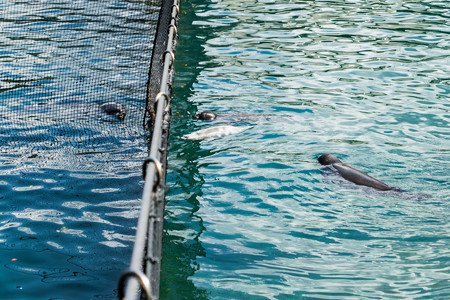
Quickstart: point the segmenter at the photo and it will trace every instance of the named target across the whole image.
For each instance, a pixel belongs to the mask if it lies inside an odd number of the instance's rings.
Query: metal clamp
[[[166,93],[162,92],[161,92],[156,95],[154,105],[156,106],[158,102],[162,95],[167,101],[167,104],[164,110],[164,113],[167,113],[169,111],[170,107],[170,98]],[[155,109],[156,112],[156,108]],[[172,54],[173,56],[173,53]]]
[[[170,66],[172,66],[174,62],[175,58],[174,53],[172,51],[166,50],[163,54],[164,60],[166,56],[166,54],[170,54],[171,58]]]
[[[170,28],[173,28],[174,30],[174,36],[178,35],[177,34],[177,26],[174,24],[170,24],[168,28],[170,31]]]
[[[180,9],[178,5],[177,4],[173,4],[172,6],[172,10],[174,8],[176,8],[176,13],[175,18],[179,16]]]
[[[162,166],[160,162],[156,159],[152,157],[150,157],[145,160],[144,159],[143,168],[143,176],[144,180],[146,179],[147,171],[147,167],[149,163],[153,163],[155,166],[157,173],[157,182],[155,186],[154,187],[154,191],[160,185],[162,178],[163,175],[162,170]]]
[[[135,278],[139,283],[145,293],[147,297],[147,299],[153,299],[152,294],[150,282],[149,278],[142,272],[138,270],[134,270],[130,269],[121,274],[118,285],[118,297],[120,300],[124,299],[125,294],[124,291],[125,282],[131,277]]]

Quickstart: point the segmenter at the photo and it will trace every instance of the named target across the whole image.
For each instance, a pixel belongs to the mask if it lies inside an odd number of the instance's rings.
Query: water
[[[162,299],[296,299],[303,298],[340,299],[444,299],[450,297],[449,248],[449,145],[450,3],[446,1],[245,1],[228,0],[224,1],[187,1],[182,4],[177,52],[168,182],[162,275]],[[334,153],[342,160],[391,185],[412,192],[411,198],[380,192],[325,178],[316,159],[322,153]],[[203,110],[213,110],[218,113],[250,115],[252,127],[238,134],[205,141],[181,140],[181,136],[202,128],[224,124],[193,120],[190,116]]]
[[[147,155],[148,135],[142,128],[142,121],[153,40],[159,9],[156,3],[136,1],[3,1],[0,5],[0,239],[0,299],[116,299],[119,274],[129,266],[142,193],[142,161]],[[115,100],[127,106],[128,114],[124,121],[114,120],[98,111],[98,104]]]

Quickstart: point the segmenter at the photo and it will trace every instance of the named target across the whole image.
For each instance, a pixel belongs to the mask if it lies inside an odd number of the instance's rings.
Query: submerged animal
[[[195,114],[193,117],[193,118],[203,120],[209,121],[211,120],[215,120],[217,118],[217,114],[211,111],[203,111],[203,112]]]
[[[109,102],[101,104],[100,103],[99,107],[102,111],[109,115],[116,116],[119,120],[123,120],[127,114],[127,110],[124,105],[121,104],[116,102]]]
[[[223,125],[211,127],[204,129],[199,130],[189,134],[184,135],[181,139],[198,140],[209,139],[213,138],[217,138],[232,134],[236,134],[241,132],[251,127],[247,124],[251,124],[252,118],[248,115],[223,114],[219,115],[209,110],[194,114],[192,118],[205,121],[217,121],[223,123],[244,124],[248,125],[246,126]]]
[[[206,121],[211,121],[223,123],[244,124],[254,124],[262,122],[271,120],[270,115],[258,114],[233,113],[224,113],[218,114],[212,111],[208,110],[207,111],[203,111],[192,116],[195,119]]]
[[[182,136],[182,139],[195,140],[199,140],[215,138],[221,137],[232,134],[236,134],[241,132],[251,127],[252,126],[239,126],[224,125],[220,126],[217,126],[211,127],[204,129],[199,130],[186,135]]]
[[[340,161],[335,155],[331,154],[323,154],[317,159],[321,165],[329,166],[338,172],[343,178],[358,185],[370,187],[382,191],[387,191],[391,190],[403,192],[403,190],[393,187],[351,166]]]

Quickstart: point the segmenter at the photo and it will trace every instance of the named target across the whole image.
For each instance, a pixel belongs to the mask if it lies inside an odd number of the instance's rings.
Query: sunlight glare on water
[[[177,51],[176,80],[168,180],[171,184],[167,197],[162,278],[162,299],[172,299],[177,296],[217,299],[298,299],[302,297],[328,299],[395,298],[441,299],[450,297],[448,264],[449,250],[449,186],[448,179],[449,143],[450,5],[445,1],[246,1],[226,0],[222,1],[187,1],[183,3]],[[391,185],[409,191],[408,196],[356,186],[335,178],[324,177],[316,158],[323,153],[334,153],[342,160]],[[232,122],[236,126],[252,126],[238,134],[202,141],[180,140],[181,136],[196,130]],[[229,117],[212,122],[193,120],[191,115],[204,110],[211,110]]]
[[[143,112],[153,41],[159,9],[149,1],[7,1],[0,2],[0,266],[0,299],[116,299],[118,277],[129,265],[142,192],[142,162],[148,154],[147,136],[142,127]],[[99,109],[99,104],[115,101],[125,104],[128,112],[124,120],[111,119]],[[90,115],[84,110],[96,107]]]

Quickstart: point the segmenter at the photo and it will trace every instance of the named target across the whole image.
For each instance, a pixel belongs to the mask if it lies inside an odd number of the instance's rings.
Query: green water
[[[446,1],[229,1],[183,1],[179,26],[171,135],[162,275],[162,299],[298,299],[303,298],[338,299],[443,299],[450,297],[449,186],[448,178],[449,154],[450,3]],[[316,159],[322,153],[334,153],[344,161],[389,184],[411,192],[409,197],[375,191],[325,177]],[[247,115],[251,128],[238,134],[205,141],[181,140],[181,136],[196,130],[221,124],[194,120],[190,117],[203,109],[238,116],[237,127]]]

